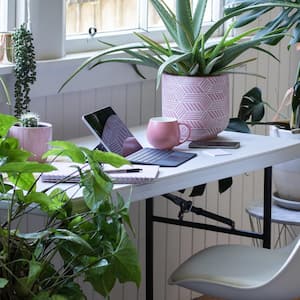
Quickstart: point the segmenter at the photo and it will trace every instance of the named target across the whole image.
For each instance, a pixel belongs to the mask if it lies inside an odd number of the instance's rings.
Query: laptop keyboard
[[[146,164],[151,164],[155,163],[159,160],[163,160],[168,158],[174,151],[172,150],[163,150],[152,148],[144,148],[126,157],[126,159],[127,159],[131,161],[140,161]]]

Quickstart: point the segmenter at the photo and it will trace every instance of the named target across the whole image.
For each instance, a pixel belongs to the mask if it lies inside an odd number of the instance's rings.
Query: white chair
[[[300,296],[300,235],[291,244],[286,247],[272,250],[261,248],[253,248],[248,246],[238,245],[219,245],[210,247],[203,250],[194,255],[181,265],[175,271],[171,276],[169,280],[169,284],[177,285],[204,294],[224,299],[237,300],[286,300],[295,298]]]

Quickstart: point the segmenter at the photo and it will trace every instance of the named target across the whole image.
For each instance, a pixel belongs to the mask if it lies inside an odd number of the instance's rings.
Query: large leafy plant
[[[101,169],[100,163],[108,163],[117,167],[128,162],[124,159],[112,153],[105,153],[98,150],[92,151],[83,147],[78,147],[72,143],[60,141],[52,142],[52,149],[44,155],[48,157],[66,156],[74,162],[90,164],[89,170],[79,168],[80,176],[80,182],[74,185],[66,184],[50,184],[44,189],[37,189],[38,175],[55,169],[51,164],[26,161],[31,154],[19,148],[18,142],[15,138],[7,137],[8,130],[16,121],[16,117],[0,114],[0,201],[7,206],[7,220],[1,220],[0,231],[0,298],[4,300],[9,299],[87,299],[75,280],[81,277],[91,284],[96,291],[108,299],[111,290],[117,280],[122,283],[132,281],[139,285],[140,281],[140,270],[136,250],[129,237],[125,227],[131,228],[128,212],[129,203],[124,201],[121,196],[117,194],[117,201],[112,201],[113,185],[110,179]],[[26,216],[30,215],[35,208],[42,211],[45,217],[45,224],[35,231],[27,232],[20,225]],[[82,189],[82,202],[73,201],[73,195],[78,189]],[[59,258],[60,264],[54,264],[54,259]],[[72,193],[67,191],[72,187]]]
[[[230,119],[228,128],[234,131],[244,132],[246,133],[250,132],[248,125],[274,125],[284,129],[292,130],[295,133],[299,133],[300,125],[300,62],[297,69],[293,87],[287,91],[285,99],[283,99],[282,103],[278,109],[273,108],[267,101],[263,100],[262,91],[256,86],[243,95],[240,104],[239,111],[237,117]],[[276,118],[272,121],[262,121],[265,114],[265,107],[267,107],[275,113]],[[282,114],[280,109],[284,106],[290,108],[290,117]],[[280,120],[276,119],[280,118]]]
[[[249,0],[245,1],[233,0],[227,0],[227,7],[223,16],[212,25],[207,31],[203,33],[203,23],[207,0],[199,0],[193,13],[191,8],[190,0],[176,0],[176,12],[172,11],[163,0],[150,0],[164,24],[175,45],[174,45],[164,36],[165,43],[163,45],[150,38],[146,34],[134,33],[141,40],[139,42],[116,46],[106,42],[109,48],[101,51],[83,63],[69,78],[63,85],[61,89],[84,68],[93,68],[98,65],[109,62],[118,62],[131,64],[142,77],[136,66],[142,65],[158,69],[158,85],[163,72],[171,74],[191,76],[200,76],[217,75],[228,72],[241,65],[255,59],[236,61],[239,56],[249,49],[255,49],[274,56],[260,45],[265,44],[276,45],[295,24],[295,31],[290,43],[295,43],[299,38],[300,2],[292,0],[280,1]],[[233,29],[243,27],[257,20],[261,16],[281,6],[280,12],[274,19],[266,24],[248,29],[236,35],[232,34]],[[211,39],[216,33],[222,29],[226,22],[231,22],[222,38],[216,42]],[[111,54],[121,52],[128,56],[109,56]]]

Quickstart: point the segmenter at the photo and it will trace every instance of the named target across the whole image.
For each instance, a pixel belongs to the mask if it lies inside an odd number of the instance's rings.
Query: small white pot
[[[280,198],[292,201],[300,201],[300,159],[296,159],[291,161],[290,161],[273,166],[273,174],[272,178],[275,185],[276,190]],[[270,126],[270,136],[276,136],[280,138],[284,138],[295,139],[300,140],[300,134],[292,134],[290,130],[279,129],[275,126]]]
[[[12,126],[9,132],[9,135],[18,139],[21,147],[22,148],[32,153],[32,155],[29,160],[37,161],[41,162],[43,161],[42,156],[49,148],[49,143],[52,139],[52,126],[50,123],[40,122],[38,127],[30,127]]]

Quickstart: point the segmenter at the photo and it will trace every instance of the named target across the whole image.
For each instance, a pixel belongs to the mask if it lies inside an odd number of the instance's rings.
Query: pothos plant
[[[141,275],[136,250],[128,235],[126,228],[132,229],[128,212],[129,204],[117,193],[116,201],[112,201],[113,189],[113,184],[109,177],[101,170],[100,163],[109,163],[117,168],[128,161],[114,153],[107,153],[96,150],[92,151],[83,147],[78,147],[72,143],[61,141],[52,141],[52,148],[44,157],[54,157],[65,156],[77,163],[89,164],[90,169],[84,169],[77,167],[80,177],[80,182],[72,185],[55,183],[39,189],[37,184],[41,174],[55,169],[51,164],[28,161],[30,153],[19,148],[18,140],[7,135],[9,129],[16,121],[16,117],[0,114],[0,200],[7,208],[7,219],[1,220],[0,231],[0,298],[4,300],[19,299],[31,299],[35,300],[48,299],[71,299],[78,300],[87,298],[76,281],[80,277],[91,284],[94,290],[108,299],[110,292],[117,280],[122,283],[132,281],[140,285]],[[45,222],[38,229],[28,232],[20,225],[26,216],[30,216],[34,209],[38,209],[45,215]],[[75,190],[82,189],[82,202],[73,201]],[[59,257],[59,265],[53,262]],[[72,187],[72,193],[68,190]]]
[[[32,33],[27,29],[25,24],[23,24],[14,32],[13,36],[14,54],[15,59],[14,72],[15,76],[14,95],[15,101],[14,112],[16,117],[18,118],[24,113],[29,112],[29,105],[31,100],[29,94],[31,89],[31,85],[36,81],[36,70],[35,51],[33,41]]]

